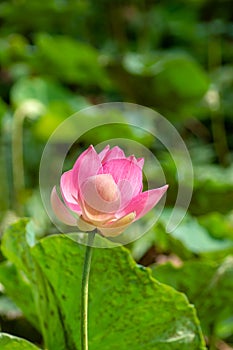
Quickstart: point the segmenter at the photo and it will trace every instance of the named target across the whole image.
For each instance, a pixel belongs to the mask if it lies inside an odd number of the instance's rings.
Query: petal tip
[[[62,222],[70,226],[76,226],[76,218],[70,213],[68,209],[59,197],[55,186],[54,186],[51,192],[50,198],[51,204],[52,209],[56,217]]]

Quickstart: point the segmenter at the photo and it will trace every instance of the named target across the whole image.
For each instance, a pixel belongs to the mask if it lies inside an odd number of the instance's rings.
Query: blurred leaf
[[[187,55],[180,53],[165,52],[154,54],[154,56],[129,54],[125,56],[123,63],[126,70],[132,74],[136,74],[144,76],[154,76],[154,87],[158,94],[165,97],[165,94],[173,93],[181,98],[201,98],[207,90],[209,85],[208,78],[201,66],[190,57]],[[191,80],[193,84],[189,84]]]
[[[219,322],[216,327],[216,332],[218,336],[222,339],[226,339],[231,337],[233,333],[233,314],[232,316]]]
[[[170,233],[174,238],[180,240],[187,249],[194,253],[202,254],[204,253],[221,251],[229,248],[233,248],[233,244],[231,240],[223,239],[217,239],[213,238],[205,228],[199,224],[197,219],[187,214],[182,221],[176,229]],[[168,219],[171,214],[172,209],[165,209],[161,217],[161,221],[165,226]]]
[[[185,261],[193,258],[197,254],[206,260],[214,261],[218,261],[222,259],[233,252],[233,243],[229,235],[219,235],[215,237],[212,233],[207,218],[207,224],[202,226],[202,221],[200,217],[200,222],[195,218],[188,214],[186,214],[182,221],[176,229],[170,233],[166,233],[166,225],[173,209],[165,208],[162,214],[153,228],[139,239],[131,244],[130,247],[133,256],[138,262],[153,246],[155,251],[154,262],[161,255],[169,257],[171,254],[175,255]],[[143,230],[143,218],[139,221],[138,225],[141,225]],[[217,225],[214,229],[218,230]],[[173,215],[177,215],[175,211]],[[224,227],[227,229],[228,225]]]
[[[34,327],[40,331],[38,320],[38,316],[36,313],[36,307],[31,288],[31,285],[24,273],[19,269],[17,271],[16,267],[8,262],[4,262],[0,264],[0,282],[4,285],[6,293],[11,297],[11,299],[15,301],[17,305],[22,311],[25,316],[31,323]]]
[[[0,316],[8,317],[16,317],[20,315],[21,317],[21,312],[17,306],[13,303],[13,301],[3,294],[3,295],[0,296]]]
[[[6,113],[8,108],[7,109],[7,105],[0,97],[0,131],[1,133],[2,123],[2,119]]]
[[[128,139],[137,142],[139,142],[145,146],[149,147],[153,142],[153,136],[144,130],[129,124],[123,113],[122,118],[122,123],[113,123],[107,124],[101,125],[88,131],[80,137],[81,142],[86,142],[88,146],[90,143],[90,139],[93,144],[98,144],[106,140],[119,139],[118,143],[122,142],[121,141],[122,135],[124,135],[124,139]],[[88,117],[87,115],[86,120],[92,120],[92,116]],[[119,118],[121,117],[119,112]],[[128,145],[124,145],[125,147]]]
[[[219,165],[211,164],[206,164],[204,165],[199,165],[195,166],[195,187],[199,187],[203,186],[204,183],[207,188],[218,190],[219,189],[229,189],[233,190],[233,165],[232,165],[227,168],[220,167]]]
[[[232,208],[233,196],[233,167],[232,165],[227,168],[223,168],[218,165],[214,164],[207,164],[203,165],[199,165],[195,166],[194,170],[195,174],[194,183],[194,191],[190,210],[195,214],[202,215],[209,212],[217,211],[223,213],[229,212]]]
[[[112,249],[94,249],[93,261],[90,279],[90,302],[89,315],[90,349],[129,349],[172,350],[170,349],[201,350],[205,349],[198,322],[193,308],[184,296],[167,286],[161,284],[152,279],[149,271],[136,265],[126,250],[122,248]],[[52,350],[75,349],[80,349],[79,327],[80,295],[81,276],[85,247],[64,235],[51,236],[42,240],[33,247],[22,248],[26,244],[24,231],[28,229],[26,220],[17,223],[7,230],[3,239],[3,253],[15,263],[20,259],[19,269],[23,268],[30,282],[37,303],[42,331],[47,348]],[[32,278],[35,271],[36,279]],[[29,252],[31,262],[27,257]]]
[[[48,139],[56,128],[67,118],[71,116],[82,109],[89,106],[85,98],[79,96],[72,100],[61,101],[57,101],[51,102],[43,116],[37,121],[33,127],[34,135],[39,139],[43,141]]]
[[[165,225],[159,219],[155,226],[140,238],[131,244],[130,247],[133,257],[138,261],[142,259],[150,249],[154,247],[155,253],[154,260],[160,255],[165,255],[175,254],[182,259],[186,260],[192,258],[194,254],[184,243],[183,241],[166,232]],[[143,217],[138,223],[138,225],[142,225],[141,231],[143,228]]]
[[[213,87],[219,92],[220,98],[220,114],[227,120],[231,120],[233,116],[232,107],[233,94],[232,90],[233,86],[233,70],[232,59],[231,59],[229,64],[222,65],[217,67],[213,71],[211,75],[211,76],[213,83]],[[230,52],[230,50],[227,51]]]
[[[27,40],[24,36],[18,33],[10,33],[12,34],[0,39],[0,61],[4,66],[8,66],[16,61],[21,59],[25,59],[27,56],[28,41]]]
[[[22,104],[25,100],[34,99],[38,100],[47,107],[51,102],[58,101],[64,101],[68,100],[73,96],[70,92],[63,87],[57,83],[49,79],[41,78],[23,78],[17,81],[12,88],[11,93],[11,100],[13,104],[17,107]]]
[[[2,30],[3,34],[10,33],[8,34],[17,33],[23,33],[28,36],[41,31],[50,32],[54,33],[58,31],[75,36],[77,33],[77,22],[78,24],[78,29],[79,33],[83,32],[86,33],[87,29],[85,25],[85,20],[88,13],[89,4],[85,1],[78,2],[74,1],[65,2],[61,1],[48,0],[45,2],[40,2],[36,0],[32,0],[29,2],[19,2],[15,3],[11,1],[0,1],[0,11],[1,19],[4,23]]]
[[[231,212],[227,215],[223,215],[223,214],[217,212],[213,212],[202,216],[198,218],[199,223],[208,230],[208,231],[211,235],[212,236],[218,239],[228,238],[229,239],[233,240],[233,212]]]
[[[85,98],[81,96],[74,96],[69,90],[64,88],[63,86],[56,82],[46,78],[22,78],[15,83],[11,91],[11,98],[12,102],[16,107],[20,107],[29,101],[39,101],[46,107],[42,114],[33,126],[34,136],[42,141],[47,140],[59,124],[64,121],[64,119],[70,116],[81,109],[90,105]]]
[[[0,344],[1,350],[38,350],[40,349],[31,343],[23,339],[21,339],[17,337],[12,336],[8,334],[2,333],[0,333]]]
[[[99,54],[97,50],[86,43],[78,41],[68,36],[51,36],[44,34],[38,34],[36,37],[36,44],[38,49],[37,65],[42,73],[46,72],[66,82],[86,86],[90,85],[99,86],[103,88],[108,86],[109,82],[104,70],[99,61]]]
[[[208,89],[209,83],[207,76],[202,68],[192,59],[184,55],[174,54],[168,54],[159,63],[162,67],[161,72],[158,73],[155,83],[156,85],[161,84],[162,88],[165,89],[165,86],[169,90],[182,98],[201,98]],[[192,82],[190,85],[190,81]]]

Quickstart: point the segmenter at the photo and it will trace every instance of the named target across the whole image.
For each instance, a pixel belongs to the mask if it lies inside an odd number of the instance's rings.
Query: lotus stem
[[[15,210],[21,215],[21,200],[22,194],[25,188],[24,175],[23,152],[23,124],[25,116],[19,108],[15,113],[13,118],[12,139],[12,160],[13,176],[13,180],[15,199]]]
[[[92,247],[94,240],[95,236],[95,232],[90,232],[92,233],[88,233],[88,239],[85,256],[84,261],[82,277],[81,301],[81,349],[84,350],[88,350],[88,299],[89,279],[90,271],[92,255],[93,247]]]

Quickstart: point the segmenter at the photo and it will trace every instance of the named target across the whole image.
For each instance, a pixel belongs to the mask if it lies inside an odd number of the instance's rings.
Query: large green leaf
[[[112,249],[94,249],[90,283],[89,328],[90,350],[100,349],[105,350],[122,349],[147,350],[198,350],[205,349],[194,307],[190,304],[184,295],[167,286],[160,283],[153,279],[149,270],[136,265],[126,249],[122,248]],[[27,221],[21,221],[9,228],[3,238],[3,251],[5,255],[22,268],[30,281],[46,347],[50,350],[80,350],[80,292],[82,268],[85,250],[84,246],[78,244],[67,235],[56,235],[45,238],[32,247],[25,247],[27,236]]]
[[[39,348],[34,345],[23,339],[17,338],[19,337],[14,337],[10,335],[4,333],[0,333],[0,349],[3,350],[39,350]]]
[[[38,316],[36,312],[36,308],[35,303],[33,297],[31,286],[31,281],[28,280],[22,270],[16,268],[16,266],[9,262],[4,262],[0,264],[0,279],[1,283],[5,286],[6,293],[11,296],[11,298],[15,301],[17,305],[23,312],[26,318],[32,323],[34,327],[40,331],[38,320]]]
[[[170,285],[180,291],[187,294],[189,298],[196,306],[201,322],[203,329],[207,335],[212,335],[213,331],[219,323],[232,317],[233,301],[232,297],[233,281],[233,257],[227,257],[221,264],[211,261],[197,261],[195,260],[186,262],[179,268],[175,267],[170,263],[155,266],[153,269],[153,276],[162,282]]]

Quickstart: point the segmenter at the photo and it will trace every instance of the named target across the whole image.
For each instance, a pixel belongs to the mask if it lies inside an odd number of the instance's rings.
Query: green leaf
[[[122,248],[112,249],[94,249],[90,280],[89,327],[90,350],[100,349],[104,350],[125,349],[144,350],[198,350],[205,349],[204,344],[195,310],[188,302],[185,296],[171,288],[158,282],[152,278],[150,270],[137,266],[126,249]],[[30,281],[37,307],[41,328],[46,346],[50,350],[76,350],[80,349],[80,292],[82,269],[85,250],[85,246],[79,245],[67,235],[55,235],[43,239],[33,247],[19,248],[26,245],[27,221],[15,223],[5,234],[3,240],[3,251],[5,255],[15,262],[24,257],[24,269]],[[30,252],[31,266],[27,266],[29,261],[26,257]],[[21,270],[22,265],[17,264]]]
[[[46,72],[53,75],[66,82],[71,83],[75,83],[86,86],[93,85],[103,87],[108,87],[109,81],[105,72],[100,63],[98,51],[92,46],[80,41],[78,41],[70,37],[62,35],[52,36],[40,33],[36,37],[36,44],[38,48],[37,66],[43,74]]]
[[[203,329],[207,335],[211,335],[214,329],[223,321],[231,317],[232,316],[233,302],[232,296],[233,282],[233,257],[227,257],[221,264],[211,261],[190,261],[186,262],[179,268],[175,267],[170,263],[155,266],[152,271],[154,277],[158,279],[160,282],[168,284],[187,295],[190,301],[196,306],[198,314],[200,318]]]
[[[211,211],[216,211],[224,214],[232,209],[233,195],[233,164],[226,168],[221,167],[215,164],[202,164],[195,166],[194,192],[191,207],[192,212],[198,215],[202,215]],[[224,201],[221,199],[224,198]]]
[[[199,223],[204,227],[210,232],[211,236],[216,238],[218,239],[222,239],[226,238],[232,240],[233,240],[233,212],[231,212],[227,215],[224,215],[220,213],[216,212],[213,212],[202,216],[198,218]]]
[[[12,298],[20,309],[21,309],[25,316],[38,331],[40,331],[38,315],[37,315],[35,302],[33,296],[31,287],[31,283],[22,271],[22,270],[16,268],[16,266],[8,262],[4,262],[0,264],[0,282],[4,285],[6,293]]]
[[[22,313],[21,312],[12,300],[5,295],[3,294],[1,295],[0,296],[0,316],[5,318],[9,318],[10,315],[12,318],[12,315],[18,317],[16,316],[21,316]]]
[[[31,224],[28,219],[22,219],[12,225],[6,230],[2,240],[2,251],[9,261],[5,261],[0,264],[0,281],[4,286],[9,296],[14,300],[16,304],[23,312],[25,316],[34,326],[34,327],[40,331],[39,317],[38,316],[36,303],[33,292],[33,288],[36,288],[36,278],[34,268],[34,263],[31,256],[29,244],[32,240]]]
[[[171,90],[179,96],[183,98],[201,98],[208,89],[209,83],[207,75],[201,66],[196,62],[192,58],[182,54],[170,53],[163,57],[160,63],[163,67],[161,71],[158,74],[158,81],[165,84],[164,86],[168,85]],[[190,79],[193,82],[190,85]]]
[[[11,100],[14,105],[18,106],[26,100],[31,99],[35,99],[39,101],[46,106],[55,101],[65,101],[71,98],[72,96],[69,91],[64,88],[60,85],[49,79],[40,78],[36,77],[32,78],[25,77],[27,78],[22,78],[16,82],[11,90]]]
[[[15,265],[18,270],[22,271],[27,276],[31,277],[33,274],[33,263],[32,258],[30,252],[30,247],[28,243],[28,239],[31,240],[31,236],[32,234],[31,229],[30,231],[31,226],[26,226],[30,223],[28,219],[21,219],[15,223],[10,226],[5,232],[2,239],[2,250],[4,255]]]
[[[79,110],[80,110],[89,106],[89,104],[85,98],[78,95],[74,95],[67,89],[61,85],[59,83],[47,78],[35,77],[31,78],[25,77],[18,80],[13,86],[11,90],[11,100],[14,105],[17,108],[27,101],[31,101],[30,104],[38,100],[42,104],[40,113],[36,111],[35,107],[31,110],[41,116],[37,120],[32,129],[36,138],[44,140],[48,139],[48,138],[60,123],[64,121],[68,117]],[[26,109],[24,107],[25,112],[26,114]]]
[[[172,52],[158,52],[151,55],[146,54],[143,55],[130,53],[124,56],[123,64],[124,68],[129,72],[134,75],[149,77],[149,76],[154,77],[154,83],[155,91],[157,91],[159,86],[159,91],[164,97],[169,93],[173,93],[182,98],[200,98],[207,91],[209,84],[208,78],[205,72],[200,65],[187,55],[182,53],[177,53],[170,51]],[[189,84],[191,80],[193,84]]]
[[[4,333],[0,333],[0,346],[1,350],[38,350],[40,349],[31,343],[23,339],[9,335]]]
[[[232,241],[227,239],[217,239],[212,237],[207,230],[207,229],[199,224],[197,219],[187,214],[186,213],[185,217],[177,228],[172,232],[168,234],[174,238],[181,241],[184,246],[191,252],[201,254],[213,252],[223,251],[227,249],[232,249],[233,247]],[[163,213],[160,220],[165,226],[171,213],[171,209],[166,209]]]

